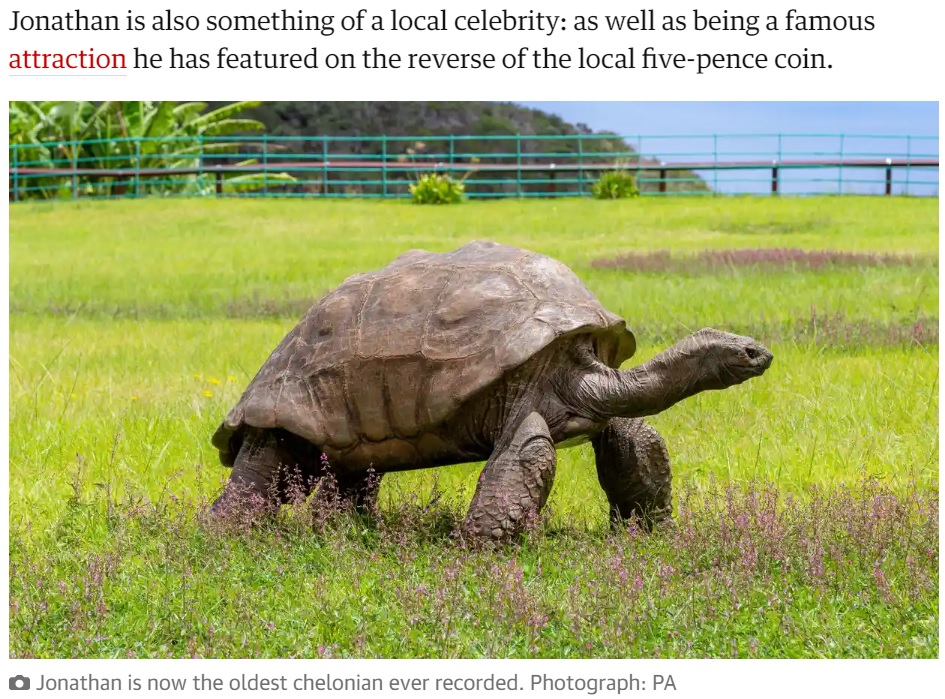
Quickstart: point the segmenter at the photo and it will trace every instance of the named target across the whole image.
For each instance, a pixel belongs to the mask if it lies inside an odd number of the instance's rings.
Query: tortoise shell
[[[275,349],[212,437],[224,463],[232,464],[242,442],[241,431],[245,426],[285,429],[323,448],[343,451],[365,440],[377,442],[392,438],[409,439],[434,432],[473,396],[499,382],[505,374],[560,338],[581,333],[593,334],[598,357],[616,368],[635,351],[635,339],[622,318],[608,311],[566,265],[540,254],[491,242],[474,241],[448,253],[409,250],[381,270],[352,276],[316,303]]]

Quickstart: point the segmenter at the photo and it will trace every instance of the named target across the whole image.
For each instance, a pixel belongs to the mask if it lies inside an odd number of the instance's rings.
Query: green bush
[[[598,181],[593,185],[592,190],[593,197],[597,199],[622,199],[640,196],[634,176],[623,170],[616,170],[602,173]]]
[[[431,173],[420,176],[417,182],[409,186],[409,190],[414,202],[420,204],[454,204],[463,201],[465,187],[464,181],[452,179],[449,175]]]

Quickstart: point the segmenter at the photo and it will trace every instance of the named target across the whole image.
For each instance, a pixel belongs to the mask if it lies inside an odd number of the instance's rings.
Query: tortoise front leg
[[[523,530],[529,514],[537,514],[544,505],[552,487],[556,464],[555,448],[545,421],[538,413],[532,413],[519,425],[505,450],[494,452],[486,464],[479,480],[463,529],[470,536],[481,539],[504,540],[511,538]]]
[[[218,514],[233,510],[275,510],[280,505],[293,500],[303,499],[310,491],[316,474],[311,464],[311,449],[302,445],[303,440],[282,430],[272,430],[248,428],[239,452],[235,460],[230,478],[222,493],[212,506],[211,513]]]
[[[614,418],[592,441],[595,454],[599,481],[608,498],[612,525],[636,517],[648,531],[658,522],[672,519],[671,479],[670,458],[664,441],[657,431],[639,418]]]

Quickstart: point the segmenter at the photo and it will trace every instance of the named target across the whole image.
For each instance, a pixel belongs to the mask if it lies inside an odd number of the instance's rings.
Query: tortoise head
[[[712,329],[704,329],[687,337],[641,365],[628,370],[602,369],[591,361],[582,365],[582,371],[574,372],[576,378],[573,392],[564,399],[580,406],[596,419],[605,420],[617,417],[641,417],[661,412],[682,400],[703,391],[724,389],[763,374],[773,362],[773,354],[754,339]]]
[[[696,371],[695,382],[699,390],[718,390],[739,384],[751,378],[762,375],[771,365],[774,357],[770,350],[752,338],[725,332],[709,328],[705,328],[689,336],[675,346],[681,355],[696,361]]]

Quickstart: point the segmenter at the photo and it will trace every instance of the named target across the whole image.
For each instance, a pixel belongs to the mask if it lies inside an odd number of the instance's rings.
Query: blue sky
[[[595,130],[610,130],[625,136],[641,153],[668,161],[725,160],[754,160],[831,157],[842,153],[846,157],[938,156],[938,102],[524,102],[520,104],[556,114],[573,123],[582,122]],[[784,191],[799,193],[806,191],[876,192],[883,187],[884,171],[865,170],[848,171],[824,170],[816,172],[794,171],[784,175]],[[895,172],[894,191],[916,194],[936,194],[938,190],[938,171],[913,169],[908,173],[902,170]],[[771,184],[765,173],[722,175],[702,172],[720,191],[762,191]],[[766,136],[749,138],[753,133]],[[881,139],[874,136],[898,137]]]
[[[595,130],[609,130],[624,134],[662,134],[767,133],[786,132],[879,134],[884,135],[938,135],[938,104],[934,102],[523,102],[521,104],[557,114],[572,122],[583,122]]]

